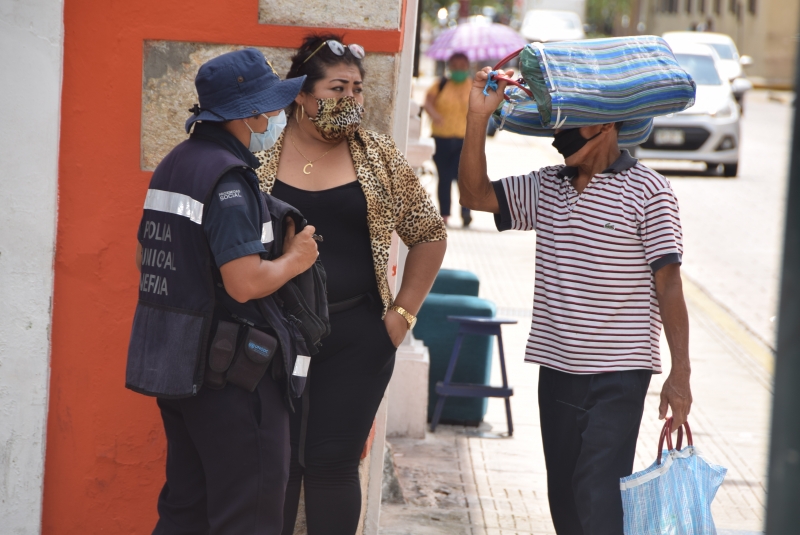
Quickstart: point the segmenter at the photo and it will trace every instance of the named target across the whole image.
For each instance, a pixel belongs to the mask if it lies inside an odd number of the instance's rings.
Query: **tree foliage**
[[[614,31],[614,21],[622,14],[630,13],[631,0],[587,0],[586,9],[586,21],[592,29],[592,33],[607,35],[613,35]]]

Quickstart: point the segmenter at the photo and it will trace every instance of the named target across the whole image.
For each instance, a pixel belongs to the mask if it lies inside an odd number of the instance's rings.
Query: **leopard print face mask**
[[[353,96],[346,96],[339,99],[332,98],[324,99],[317,99],[318,109],[316,117],[309,118],[323,138],[327,141],[332,142],[340,141],[352,134],[358,129],[365,109]]]

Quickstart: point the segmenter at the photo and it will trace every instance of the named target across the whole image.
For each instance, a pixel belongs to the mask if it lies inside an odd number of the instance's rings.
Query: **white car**
[[[527,12],[520,29],[521,36],[532,42],[569,41],[584,39],[585,35],[582,22],[577,13],[570,11],[536,9]]]
[[[719,63],[722,75],[731,83],[732,89],[737,101],[741,104],[744,93],[753,87],[751,82],[745,76],[742,67],[750,65],[754,62],[751,57],[746,55],[740,56],[735,43],[729,35],[709,32],[685,31],[667,32],[663,36],[670,46],[691,43],[702,44],[712,47],[717,53],[720,59]]]
[[[739,158],[740,116],[729,82],[721,73],[720,60],[715,50],[705,45],[675,44],[672,48],[678,62],[692,77],[697,85],[696,100],[693,106],[684,111],[655,118],[653,131],[647,141],[636,150],[636,157],[650,159],[687,160],[705,162],[710,170],[723,166],[723,176],[733,177],[737,175]]]

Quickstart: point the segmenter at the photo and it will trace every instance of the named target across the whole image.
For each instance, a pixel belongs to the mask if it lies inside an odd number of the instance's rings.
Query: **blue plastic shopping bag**
[[[717,490],[724,479],[727,469],[707,462],[693,444],[691,432],[687,422],[678,430],[677,448],[673,449],[670,431],[672,422],[670,417],[665,424],[660,435],[658,457],[650,467],[620,480],[624,517],[624,535],[717,535],[710,508]],[[681,449],[683,426],[686,431],[688,446]],[[668,448],[662,451],[665,438]]]

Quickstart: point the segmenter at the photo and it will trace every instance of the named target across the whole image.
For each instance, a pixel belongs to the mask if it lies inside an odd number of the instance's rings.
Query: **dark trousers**
[[[267,373],[252,393],[230,384],[220,390],[204,388],[194,397],[174,400],[158,399],[167,438],[166,482],[158,499],[159,519],[153,535],[278,535],[282,530],[284,500],[289,464],[289,419],[281,388]]]
[[[438,187],[437,191],[440,209],[440,213],[444,216],[449,216],[451,211],[451,196],[452,182],[458,178],[459,161],[463,146],[463,139],[459,138],[442,138],[434,137],[435,145],[435,152],[433,159],[436,165],[438,174]],[[462,207],[462,216],[470,213],[469,209]]]
[[[560,535],[623,535],[623,515],[619,479],[632,473],[636,445],[647,390],[652,374],[651,370],[638,370],[589,375],[579,375],[566,373],[542,366],[540,370],[538,395],[543,443],[547,472],[549,505],[556,532]]]
[[[291,467],[286,499],[284,535],[293,534],[302,481],[304,492],[307,527],[309,535],[353,535],[356,531],[361,510],[361,489],[358,470],[361,455],[376,413],[392,374],[396,351],[376,307],[364,304],[350,310],[330,315],[331,335],[324,339],[320,353],[312,357],[308,379],[308,419],[304,453],[305,467],[300,465],[298,459],[302,410],[291,416],[291,438],[292,444]]]

